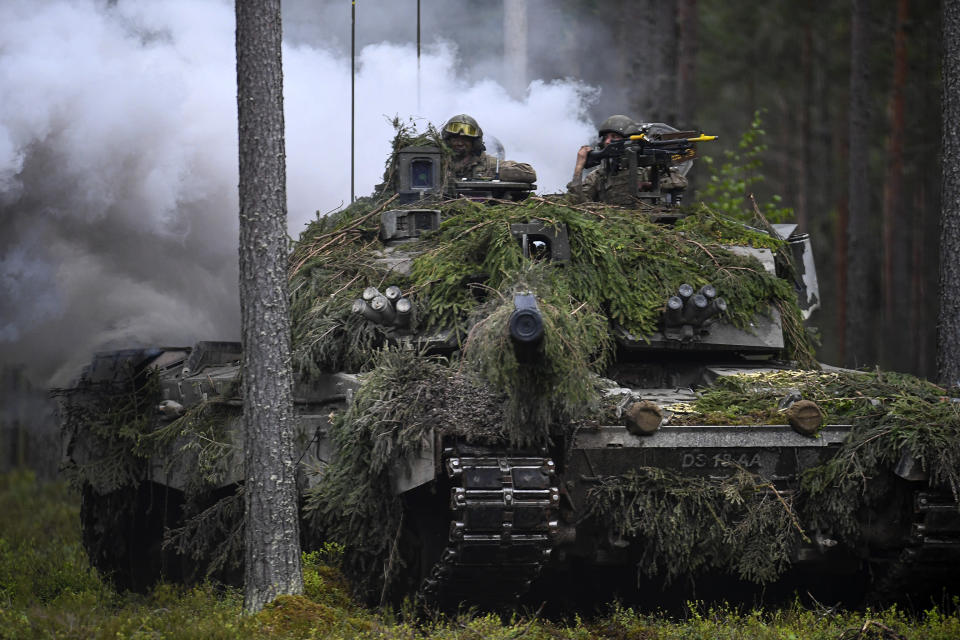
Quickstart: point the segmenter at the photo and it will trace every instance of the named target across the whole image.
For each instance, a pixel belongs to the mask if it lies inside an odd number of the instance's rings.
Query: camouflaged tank
[[[956,399],[939,387],[906,375],[825,368],[815,364],[803,321],[819,303],[809,239],[790,224],[750,228],[701,208],[573,206],[562,197],[531,196],[534,184],[449,181],[439,138],[398,137],[381,192],[307,228],[291,256],[291,298],[304,550],[343,544],[343,568],[364,598],[391,603],[409,595],[432,607],[510,607],[523,598],[621,598],[653,607],[671,588],[689,596],[690,584],[718,584],[720,598],[751,584],[774,593],[779,586],[832,603],[840,593],[892,597],[957,588],[959,438]],[[242,446],[238,343],[202,341],[191,347],[129,350],[98,355],[74,388],[62,391],[65,465],[81,488],[84,541],[94,565],[122,587],[144,589],[158,579],[239,578],[242,540]]]

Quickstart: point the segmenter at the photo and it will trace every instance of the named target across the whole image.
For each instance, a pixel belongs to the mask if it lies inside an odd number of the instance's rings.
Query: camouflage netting
[[[367,592],[376,596],[403,568],[396,550],[402,515],[401,499],[390,497],[388,465],[400,453],[415,451],[431,430],[513,447],[548,444],[590,418],[609,412],[601,400],[599,376],[612,358],[614,324],[640,337],[655,332],[666,301],[682,283],[713,284],[729,304],[725,320],[744,329],[758,315],[777,309],[783,319],[788,356],[812,367],[812,354],[790,284],[765,271],[756,260],[731,252],[728,244],[779,249],[781,241],[702,209],[671,226],[654,223],[641,212],[600,205],[571,206],[563,197],[530,198],[525,201],[485,204],[464,200],[417,204],[442,210],[440,230],[403,248],[415,254],[409,274],[387,269],[382,259],[387,255],[378,239],[379,212],[396,204],[387,198],[364,200],[333,216],[313,222],[302,235],[291,257],[291,305],[295,368],[304,380],[332,370],[366,372],[351,408],[336,420],[336,455],[319,487],[310,492],[307,508],[315,526],[332,539],[349,542],[345,566]],[[381,289],[395,284],[418,308],[414,328],[421,336],[450,330],[457,348],[449,361],[428,358],[394,341],[389,331],[351,312],[353,302],[368,285]],[[534,292],[546,326],[542,352],[535,365],[518,362],[506,331],[515,292]],[[567,228],[571,258],[568,264],[526,260],[509,225],[534,221]],[[393,149],[412,143],[402,130]],[[467,407],[460,416],[447,415],[457,407]]]
[[[589,493],[590,513],[609,530],[626,539],[642,541],[638,570],[649,576],[663,575],[667,583],[680,576],[693,576],[704,570],[717,569],[736,575],[742,579],[760,583],[772,582],[788,567],[790,553],[805,535],[795,514],[791,500],[778,493],[771,484],[740,468],[733,468],[731,476],[718,480],[685,476],[669,470],[646,467],[622,476],[603,478]]]
[[[73,456],[90,461],[81,464],[73,463],[61,470],[76,487],[88,483],[97,493],[106,494],[128,486],[137,486],[146,476],[146,463],[140,447],[140,439],[155,426],[155,409],[161,396],[157,376],[137,371],[131,363],[121,362],[109,379],[88,381],[75,388],[54,390],[53,394],[58,400],[62,434],[66,446],[65,455],[69,458]],[[74,451],[78,446],[82,451]]]
[[[731,465],[731,476],[721,479],[693,478],[658,468],[643,468],[626,476],[604,478],[592,492],[592,513],[625,538],[641,541],[640,548],[656,550],[640,558],[639,569],[650,576],[660,573],[668,579],[706,569],[720,569],[761,584],[777,579],[788,566],[791,553],[809,531],[822,530],[851,543],[861,535],[858,513],[864,506],[877,507],[890,497],[893,468],[904,455],[917,461],[934,486],[945,486],[957,497],[960,483],[960,405],[945,389],[913,376],[888,372],[785,370],[720,378],[714,387],[702,390],[694,403],[667,405],[671,424],[721,424],[756,425],[787,424],[782,399],[792,396],[815,401],[823,411],[825,424],[850,424],[853,429],[836,456],[824,465],[806,470],[794,496],[779,495],[768,480]]]
[[[598,205],[571,206],[562,198],[531,198],[523,202],[482,205],[467,201],[437,203],[444,220],[439,231],[409,248],[418,252],[409,275],[386,273],[376,264],[378,214],[384,203],[366,202],[339,215],[336,222],[319,221],[305,231],[294,253],[292,279],[296,363],[301,376],[336,370],[369,371],[351,409],[337,421],[339,456],[308,504],[316,524],[334,539],[350,541],[346,568],[374,595],[402,569],[396,542],[402,522],[400,498],[390,498],[387,468],[392,453],[414,450],[428,431],[460,426],[459,436],[517,446],[545,442],[609,411],[598,394],[598,376],[610,360],[612,322],[639,336],[655,331],[665,301],[680,283],[714,284],[730,304],[726,320],[741,328],[772,306],[783,316],[787,354],[809,370],[774,374],[770,379],[732,377],[703,392],[695,405],[673,415],[673,423],[784,424],[779,401],[793,389],[822,406],[828,423],[854,424],[854,433],[836,461],[807,473],[799,494],[783,499],[766,480],[740,470],[722,482],[668,476],[663,470],[645,469],[630,477],[609,478],[595,490],[594,515],[625,536],[653,542],[659,556],[644,558],[641,570],[671,576],[715,567],[758,582],[772,581],[786,568],[790,552],[805,535],[800,524],[856,534],[856,509],[873,499],[863,480],[894,465],[904,448],[920,460],[935,481],[956,488],[959,462],[956,443],[956,404],[942,401],[945,391],[915,378],[875,373],[822,373],[812,369],[811,350],[788,282],[766,273],[756,261],[729,252],[726,244],[779,248],[777,240],[701,209],[670,228],[632,211]],[[369,286],[398,285],[418,306],[417,330],[424,334],[451,328],[461,348],[450,361],[429,360],[412,351],[381,351],[388,334],[350,312],[352,302]],[[534,368],[516,361],[505,328],[517,291],[533,291],[546,321],[543,358]],[[530,221],[567,225],[572,255],[569,265],[524,260],[509,224]],[[453,406],[480,407],[466,412],[481,420],[437,419],[439,410]]]
[[[960,485],[959,406],[943,389],[909,376],[884,373],[818,372],[790,283],[765,271],[757,261],[729,251],[729,244],[780,249],[781,241],[700,208],[671,226],[654,223],[644,212],[595,204],[572,206],[562,196],[483,204],[464,200],[426,203],[443,211],[441,229],[403,248],[415,254],[409,273],[385,268],[386,250],[378,238],[379,213],[397,202],[378,194],[310,224],[295,245],[289,265],[295,373],[305,382],[338,370],[360,373],[361,385],[348,408],[334,416],[335,453],[320,483],[306,497],[307,532],[346,544],[345,568],[362,591],[375,597],[394,586],[405,564],[402,548],[403,502],[391,492],[388,469],[399,456],[417,451],[432,434],[451,434],[473,443],[522,448],[551,444],[581,425],[605,421],[617,413],[600,391],[614,348],[612,330],[615,324],[640,337],[655,330],[666,300],[681,283],[714,285],[729,304],[724,320],[740,328],[775,308],[782,319],[787,356],[803,370],[724,378],[687,407],[670,407],[672,424],[783,424],[780,400],[793,393],[820,404],[827,423],[853,424],[852,434],[833,461],[805,473],[799,493],[783,497],[764,479],[736,468],[723,480],[694,479],[651,468],[602,480],[592,493],[595,521],[656,551],[641,559],[641,570],[670,577],[703,569],[722,569],[758,583],[776,579],[807,526],[858,536],[857,509],[878,499],[884,484],[876,482],[906,453],[918,461],[934,481],[957,493]],[[102,459],[76,472],[79,478],[107,492],[142,482],[147,458],[176,448],[198,471],[188,495],[187,522],[171,539],[181,551],[225,565],[238,556],[240,493],[210,497],[230,448],[225,434],[238,408],[204,404],[148,437],[155,425],[147,378],[130,387],[105,389],[97,401],[83,388],[72,423],[90,434]],[[413,328],[420,336],[449,331],[452,345],[444,358],[421,353],[390,331],[350,311],[365,287],[397,285],[417,307]],[[518,362],[505,331],[515,292],[534,292],[546,326],[541,354],[534,364]],[[525,260],[509,225],[534,221],[567,227],[572,260],[562,263]],[[422,136],[400,125],[393,147],[443,143],[434,130]],[[389,159],[381,195],[395,188],[395,158]]]
[[[75,388],[54,390],[60,400],[61,430],[66,434],[83,434],[78,438],[66,437],[84,450],[68,452],[68,458],[85,460],[62,469],[70,482],[84,493],[84,515],[101,535],[84,538],[91,556],[114,557],[117,547],[129,543],[117,534],[144,517],[144,513],[160,506],[161,499],[177,506],[184,519],[182,528],[154,531],[158,542],[196,561],[190,579],[222,575],[239,567],[242,560],[242,503],[240,490],[218,490],[230,470],[233,447],[227,436],[230,423],[240,416],[240,408],[215,401],[201,403],[177,419],[157,428],[157,409],[161,396],[156,372],[136,370],[133,362],[120,362],[109,379],[94,381],[82,379]],[[149,483],[151,462],[162,459],[167,470],[177,466],[194,471],[182,495],[159,497]],[[135,575],[130,585],[119,578],[123,587],[138,585]],[[168,507],[171,524],[175,516],[174,507]],[[149,550],[137,549],[131,553],[143,555]],[[151,504],[138,504],[146,499]]]

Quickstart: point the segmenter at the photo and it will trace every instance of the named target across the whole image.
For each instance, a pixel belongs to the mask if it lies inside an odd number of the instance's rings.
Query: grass
[[[0,640],[25,640],[34,638],[95,639],[212,639],[378,638],[404,640],[498,639],[503,640],[576,640],[599,639],[622,640],[725,639],[835,640],[895,638],[933,640],[960,639],[960,601],[956,598],[936,608],[912,614],[893,607],[882,611],[847,612],[813,611],[797,605],[779,610],[742,610],[726,605],[688,604],[685,614],[677,617],[644,613],[613,604],[603,613],[591,618],[572,617],[558,622],[520,614],[506,620],[494,615],[471,614],[415,620],[406,612],[378,612],[362,607],[349,597],[348,586],[336,567],[340,551],[334,546],[304,556],[306,595],[280,597],[256,616],[242,616],[242,593],[237,589],[208,583],[193,587],[162,584],[146,595],[115,592],[90,566],[80,543],[79,499],[65,483],[38,483],[31,472],[13,472],[0,477]]]

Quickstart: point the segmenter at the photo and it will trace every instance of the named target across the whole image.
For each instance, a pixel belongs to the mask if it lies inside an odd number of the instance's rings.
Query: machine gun
[[[669,173],[672,167],[691,161],[697,157],[697,143],[716,140],[717,136],[706,135],[693,131],[683,131],[653,132],[647,130],[610,143],[603,148],[588,151],[585,168],[602,165],[601,170],[611,174],[625,169],[635,175],[639,167],[649,167],[652,191],[641,194],[639,181],[636,186],[634,196],[655,199],[659,199],[661,195],[659,188],[660,177]]]

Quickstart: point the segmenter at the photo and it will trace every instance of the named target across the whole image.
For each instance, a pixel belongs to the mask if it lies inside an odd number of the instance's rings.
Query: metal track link
[[[443,608],[457,607],[462,602],[492,608],[511,605],[528,590],[531,581],[539,575],[542,566],[549,558],[558,526],[556,515],[560,498],[554,463],[549,457],[514,455],[502,452],[453,448],[444,450],[444,466],[452,485],[450,501],[451,519],[447,546],[423,583],[419,595],[426,603]]]
[[[958,568],[960,564],[960,508],[949,492],[919,491],[914,494],[914,522],[911,530],[909,544],[900,552],[880,586],[879,592],[881,596],[901,597],[910,595],[927,584],[958,585]]]

